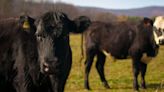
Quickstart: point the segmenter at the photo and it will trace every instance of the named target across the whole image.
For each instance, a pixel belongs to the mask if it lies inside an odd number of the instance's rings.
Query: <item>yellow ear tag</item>
[[[30,28],[29,22],[26,20],[23,24],[23,28],[27,29]]]

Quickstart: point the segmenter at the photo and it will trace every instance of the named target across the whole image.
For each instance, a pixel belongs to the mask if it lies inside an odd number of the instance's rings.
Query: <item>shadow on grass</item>
[[[147,89],[160,89],[164,90],[164,85],[161,86],[161,83],[150,83],[152,84],[147,84]],[[122,89],[133,90],[133,87],[127,86],[125,87],[112,87],[109,89]],[[140,85],[140,89],[143,89],[141,87]]]
[[[109,89],[133,89],[133,87],[112,87]]]
[[[158,90],[156,89],[160,90],[163,90],[164,92],[164,85],[160,83],[151,83],[153,84],[147,84],[149,85],[146,87],[150,88]]]
[[[161,87],[161,84],[159,83],[150,83],[152,84],[147,84],[147,88],[156,89]]]

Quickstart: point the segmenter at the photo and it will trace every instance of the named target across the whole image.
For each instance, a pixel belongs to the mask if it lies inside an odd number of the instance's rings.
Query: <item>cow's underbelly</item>
[[[120,55],[119,57],[115,56],[112,56],[112,54],[107,52],[104,50],[103,49],[103,53],[110,59],[112,59],[112,61],[115,61],[119,59],[131,59],[131,57],[127,55]],[[141,58],[141,62],[145,63],[146,64],[150,63],[152,61],[153,57],[146,56],[148,55],[146,54],[145,52]]]
[[[124,54],[120,54],[114,55],[104,50],[103,49],[103,53],[110,59],[112,59],[112,61],[114,61],[122,59],[126,59],[131,58],[129,56]]]

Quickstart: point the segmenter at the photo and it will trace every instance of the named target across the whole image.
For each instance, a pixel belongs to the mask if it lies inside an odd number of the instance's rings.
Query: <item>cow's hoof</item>
[[[91,88],[89,87],[84,87],[86,88],[84,89],[91,90]]]
[[[134,92],[139,92],[139,85],[138,87],[134,88]]]
[[[146,89],[147,88],[146,85],[141,85],[141,86],[142,89]]]
[[[139,85],[135,84],[134,85],[134,90],[135,92],[139,91]]]
[[[110,89],[110,87],[107,82],[103,82],[103,86],[108,89]]]
[[[88,86],[90,85],[84,85],[84,88],[88,90],[90,90],[92,89]]]
[[[134,88],[134,92],[139,92],[139,88]]]
[[[139,90],[134,90],[134,92],[139,92]]]

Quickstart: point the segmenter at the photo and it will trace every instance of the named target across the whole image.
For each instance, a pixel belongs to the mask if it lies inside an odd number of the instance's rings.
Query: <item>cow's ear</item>
[[[30,24],[34,25],[35,21],[35,19],[31,17],[28,17],[28,19],[30,23]]]
[[[20,16],[19,19],[19,24],[23,25],[24,20],[24,16]]]
[[[30,32],[34,34],[36,31],[35,21],[36,21],[34,18],[30,17],[28,17],[28,19],[30,27]]]
[[[30,22],[28,16],[22,15],[24,16],[20,16],[19,20],[19,24],[20,24],[22,28],[27,29],[31,28],[30,27]]]
[[[83,32],[90,26],[91,22],[91,21],[88,17],[84,16],[79,16],[81,17],[76,18],[73,20],[74,24],[75,27],[73,28],[77,28],[72,31],[75,33],[82,33]]]
[[[149,26],[153,26],[153,20],[149,18],[145,17],[143,20],[144,26],[147,26],[145,27]]]
[[[91,21],[88,17],[84,16],[79,16],[81,17],[76,18],[73,20],[71,26],[72,24],[72,31],[70,32],[77,33],[82,33],[83,32],[90,26],[91,22]]]
[[[24,31],[30,33],[34,33],[36,30],[36,28],[34,24],[35,20],[35,19],[26,15],[22,15],[24,16],[20,16],[19,21],[20,28]]]

